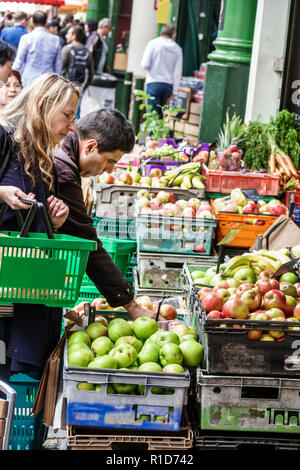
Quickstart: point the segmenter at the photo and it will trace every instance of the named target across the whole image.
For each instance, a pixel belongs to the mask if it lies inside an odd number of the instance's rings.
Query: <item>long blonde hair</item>
[[[37,162],[39,167],[43,181],[44,181],[52,191],[54,186],[53,165],[54,152],[56,145],[54,137],[51,133],[51,123],[54,116],[58,111],[63,110],[73,92],[79,97],[79,90],[76,85],[60,75],[54,73],[41,75],[24,88],[17,97],[0,112],[0,123],[6,130],[12,134],[13,142],[18,145],[25,160],[25,172],[31,177],[33,184],[35,181],[35,167]]]

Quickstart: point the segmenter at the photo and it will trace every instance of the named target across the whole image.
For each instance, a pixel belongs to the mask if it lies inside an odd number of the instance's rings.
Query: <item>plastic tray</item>
[[[249,248],[254,244],[258,236],[265,233],[273,223],[277,220],[279,216],[255,214],[241,214],[221,212],[216,211],[213,200],[211,200],[211,205],[214,211],[217,221],[217,227],[216,236],[217,242],[221,241],[231,229],[240,229],[238,235],[226,246],[237,247],[242,247]],[[257,221],[263,225],[255,225],[255,221]]]
[[[103,236],[104,237],[123,239],[128,240],[126,239],[135,240],[136,238],[136,231],[135,220],[122,220],[116,219],[118,220],[103,218],[99,218],[95,217],[93,220],[93,224],[97,231],[97,235],[101,240]]]
[[[157,168],[161,169],[163,175],[166,171],[167,171],[171,170],[179,166],[182,163],[179,161],[174,161],[172,160],[168,161],[164,161],[152,159],[149,163],[145,164],[143,168],[144,170],[144,174],[145,176],[149,176],[151,171],[153,168]]]
[[[206,369],[209,374],[263,376],[300,377],[300,360],[299,356],[300,330],[289,330],[289,326],[300,327],[300,322],[284,323],[273,320],[265,321],[226,319],[208,319],[195,292],[194,297],[194,309],[196,317],[198,335],[203,346],[206,365]],[[268,341],[252,340],[247,337],[250,330],[261,330],[265,332],[272,330],[281,331],[285,333],[283,338],[275,341]],[[226,325],[226,327],[219,326],[221,324]]]
[[[11,231],[0,232],[8,236],[1,236],[0,304],[15,303],[27,303],[44,304],[50,306],[72,306],[78,297],[82,278],[84,274],[90,251],[96,250],[96,242],[66,235],[55,234],[53,239],[49,239],[46,233],[28,233],[27,237],[20,237],[19,232]]]
[[[206,375],[199,368],[198,373],[198,398],[200,405],[200,429],[202,430],[262,432],[300,434],[300,400],[299,393],[300,381],[296,379],[240,376],[236,377],[228,376]]]
[[[241,174],[243,173],[208,169],[206,165],[202,165],[202,174],[207,178],[205,183],[207,192],[217,192],[225,194],[231,193],[232,190],[236,188],[245,189],[257,189],[258,193],[263,196],[277,196],[279,189],[279,177],[276,175],[253,173]]]

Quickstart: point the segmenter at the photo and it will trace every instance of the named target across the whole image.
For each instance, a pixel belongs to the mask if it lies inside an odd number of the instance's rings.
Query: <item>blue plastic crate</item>
[[[216,219],[191,218],[176,216],[158,216],[137,214],[136,219],[136,226],[137,246],[139,251],[144,252],[154,252],[201,255],[210,255],[216,227],[217,223]]]
[[[9,449],[12,450],[37,450],[41,449],[43,443],[46,438],[48,428],[44,426],[42,421],[43,417],[43,410],[35,417],[30,416],[30,414],[40,382],[25,374],[18,373],[10,377],[10,385],[17,393],[14,416],[12,424],[11,435]]]
[[[300,208],[296,206],[295,205],[293,213],[294,217],[294,221],[299,228],[300,226]]]
[[[103,237],[107,237],[123,239],[136,240],[136,231],[135,220],[117,219],[100,218],[94,217],[93,222],[94,227],[95,227],[97,232],[97,236],[101,239]]]

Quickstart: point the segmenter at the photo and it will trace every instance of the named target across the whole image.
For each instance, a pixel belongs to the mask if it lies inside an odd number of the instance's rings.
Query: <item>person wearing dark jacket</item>
[[[136,303],[130,284],[126,280],[119,269],[110,256],[105,250],[97,236],[96,230],[93,226],[92,218],[87,214],[81,186],[81,177],[97,176],[105,172],[111,173],[115,165],[124,153],[131,152],[135,142],[135,135],[131,124],[119,111],[112,109],[100,109],[84,116],[76,124],[77,132],[70,132],[63,142],[61,148],[56,152],[55,165],[59,183],[59,197],[69,206],[69,215],[60,229],[61,233],[72,235],[82,238],[97,241],[97,250],[90,253],[86,269],[86,273],[113,308],[123,306],[134,319],[140,316],[155,316],[154,312],[145,309]]]

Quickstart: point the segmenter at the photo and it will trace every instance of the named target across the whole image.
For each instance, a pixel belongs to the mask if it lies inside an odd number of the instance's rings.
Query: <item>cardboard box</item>
[[[190,114],[189,117],[188,123],[193,124],[199,125],[200,121],[200,115],[198,114]]]
[[[114,70],[119,70],[126,71],[127,69],[128,54],[124,53],[120,53],[116,52],[114,56],[114,60],[113,67]]]
[[[190,113],[195,114],[196,114],[200,115],[201,111],[201,103],[193,102],[191,102],[190,105]]]
[[[192,136],[197,137],[198,137],[199,131],[199,125],[191,124],[187,122],[185,125],[185,133]]]
[[[176,121],[175,124],[175,131],[182,132],[184,132],[184,128],[185,122],[180,121]]]

